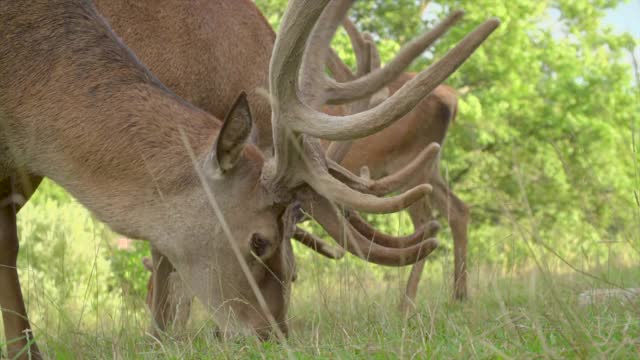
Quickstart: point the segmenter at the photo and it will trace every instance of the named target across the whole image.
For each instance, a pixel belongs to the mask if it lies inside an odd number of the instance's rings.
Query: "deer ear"
[[[219,168],[222,172],[230,170],[235,166],[241,155],[243,148],[251,133],[252,127],[252,117],[246,93],[242,92],[237,99],[226,116],[215,145],[215,154]]]

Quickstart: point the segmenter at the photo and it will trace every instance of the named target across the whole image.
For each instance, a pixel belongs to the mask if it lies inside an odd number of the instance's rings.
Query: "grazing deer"
[[[334,143],[329,150],[330,157],[353,172],[366,166],[371,177],[378,178],[397,171],[400,165],[409,161],[417,156],[426,144],[437,143],[442,146],[450,123],[454,121],[457,111],[457,96],[454,89],[445,85],[440,85],[408,114],[381,132],[350,142]],[[459,299],[467,298],[467,272],[466,268],[467,228],[469,221],[469,207],[451,191],[442,177],[439,166],[439,161],[435,161],[433,166],[425,166],[424,171],[414,178],[414,183],[430,183],[434,188],[429,197],[411,206],[409,212],[415,228],[419,228],[431,221],[433,208],[446,217],[452,230],[454,245],[454,298]],[[356,57],[357,69],[355,74],[342,62],[335,52],[330,51],[325,55],[334,78],[342,83],[349,83],[380,68],[380,58],[375,44],[369,34],[361,34],[349,19],[345,18],[343,25],[350,39]],[[403,85],[415,77],[416,73],[404,73],[393,82],[370,97],[359,101],[346,108],[329,108],[333,113],[340,114],[367,109],[374,106],[385,98],[399,90]],[[406,289],[401,301],[401,311],[406,314],[415,300],[417,289],[424,266],[425,259],[413,265]],[[328,27],[335,26],[345,15],[341,13],[320,23]],[[462,12],[458,11],[453,13],[443,24],[453,24],[462,16]],[[324,39],[325,49],[329,49],[326,37]],[[323,43],[318,43],[318,48],[322,49]]]
[[[158,273],[174,267],[186,285],[216,317],[219,322],[238,331],[248,329],[262,337],[287,334],[286,319],[293,259],[290,245],[298,215],[298,207],[310,214],[348,251],[376,263],[399,266],[417,262],[427,256],[437,245],[435,239],[381,245],[364,237],[360,227],[338,207],[373,213],[397,212],[425,196],[431,189],[424,183],[393,197],[378,197],[367,187],[372,184],[338,166],[327,157],[318,140],[351,140],[380,131],[404,115],[462,64],[498,25],[498,20],[489,20],[463,39],[451,52],[374,109],[343,117],[335,117],[313,110],[301,100],[297,87],[302,62],[314,55],[304,52],[308,37],[329,0],[291,0],[284,15],[281,30],[274,47],[269,70],[269,91],[272,105],[273,155],[262,153],[250,140],[252,121],[247,95],[241,95],[229,109],[224,122],[184,101],[159,82],[117,38],[89,0],[34,0],[26,2],[0,1],[0,56],[0,195],[0,300],[10,356],[41,357],[30,330],[16,270],[18,247],[16,216],[23,199],[29,198],[41,178],[47,176],[67,190],[113,230],[129,237],[149,240],[152,246],[153,266]],[[166,284],[155,282],[154,302],[159,328],[165,317]]]

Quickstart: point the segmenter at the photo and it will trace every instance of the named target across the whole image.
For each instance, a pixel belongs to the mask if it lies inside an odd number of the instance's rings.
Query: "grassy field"
[[[627,359],[640,357],[640,304],[638,300],[626,303],[614,300],[595,305],[578,305],[579,294],[588,289],[640,287],[639,254],[628,246],[614,245],[607,256],[568,265],[547,251],[532,249],[528,260],[513,266],[480,264],[476,261],[470,270],[471,298],[462,304],[450,300],[451,256],[436,257],[427,265],[416,310],[405,320],[396,309],[408,269],[388,269],[367,265],[351,257],[335,264],[305,252],[299,257],[300,276],[295,285],[290,314],[291,334],[286,343],[259,343],[251,338],[222,343],[214,338],[212,321],[197,307],[185,333],[159,341],[148,334],[149,314],[143,302],[144,281],[147,275],[140,264],[140,258],[148,249],[141,242],[132,253],[115,250],[115,235],[93,220],[80,205],[57,197],[56,189],[47,183],[44,189],[20,214],[22,249],[19,265],[30,315],[40,347],[49,357],[57,359],[126,359],[279,358],[370,359],[405,358],[588,358]]]

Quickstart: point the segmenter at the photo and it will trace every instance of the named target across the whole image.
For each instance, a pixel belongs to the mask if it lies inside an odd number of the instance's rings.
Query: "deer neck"
[[[218,120],[185,102],[165,88],[112,33],[88,1],[77,1],[77,8],[60,1],[29,1],[10,7],[17,14],[8,14],[0,26],[0,33],[5,41],[0,42],[0,54],[12,54],[1,58],[0,66],[0,148],[4,150],[0,157],[0,178],[21,171],[50,178],[62,186],[116,231],[142,238],[147,234],[130,234],[126,229],[133,229],[132,211],[146,211],[150,214],[197,182],[193,165],[201,162],[210,149],[221,124]]]

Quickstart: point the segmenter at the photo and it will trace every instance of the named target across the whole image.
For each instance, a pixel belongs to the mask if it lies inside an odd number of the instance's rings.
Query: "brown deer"
[[[248,72],[266,72],[268,62],[264,49],[276,37],[270,27],[252,2],[248,1],[227,2],[211,1],[205,3],[163,2],[162,8],[119,1],[98,2],[99,7],[111,21],[115,29],[164,82],[174,84],[179,94],[193,101],[199,106],[215,113],[216,97],[203,95],[203,87],[212,82],[225,65],[230,73],[239,73],[240,66]],[[442,144],[448,125],[455,117],[457,100],[454,90],[446,86],[439,86],[405,117],[380,133],[355,141],[349,153],[343,145],[341,155],[331,154],[337,159],[344,156],[343,165],[353,171],[364,165],[368,166],[375,177],[387,175],[414,158],[432,141]],[[434,179],[438,190],[431,196],[438,210],[447,216],[453,229],[456,261],[455,282],[455,297],[460,298],[466,297],[466,228],[468,221],[467,206],[450,192],[439,174],[438,167],[426,167],[412,182],[417,183],[426,177]],[[396,59],[384,68],[397,75],[462,16],[462,12],[457,11],[435,28],[406,46]],[[318,23],[326,26],[315,30],[329,40],[348,8],[349,1],[334,1]],[[345,26],[352,40],[358,61],[359,77],[365,75],[363,63],[368,60],[364,53],[365,41],[348,19]],[[431,211],[427,202],[422,201],[409,209],[417,229],[426,224],[432,230],[438,225],[430,221]],[[331,52],[327,61],[335,77],[342,82],[353,81],[357,77]],[[414,266],[402,304],[404,309],[413,301],[424,262]],[[339,258],[342,254],[307,233],[296,239],[314,239],[306,243],[329,258]],[[236,79],[237,90],[244,89],[249,91],[264,86],[259,75],[252,75],[244,79]],[[230,59],[214,64],[206,59],[228,56],[229,51],[241,52],[240,57],[249,59],[249,66]],[[395,92],[416,74],[403,74],[382,90]],[[209,31],[196,24],[217,23],[222,31]],[[333,107],[325,109],[333,114],[344,114],[346,109]],[[335,98],[331,101],[345,101],[356,97],[350,94],[346,99]],[[211,81],[201,81],[199,74],[205,74]],[[261,122],[266,125],[271,120],[265,115]],[[187,38],[199,39],[197,47]],[[244,45],[229,48],[227,43]],[[262,97],[256,95],[256,101],[265,101]],[[367,98],[365,109],[370,106]],[[386,79],[394,79],[389,74]]]
[[[356,171],[366,166],[370,176],[374,178],[383,177],[398,170],[399,164],[405,163],[416,156],[425,145],[435,142],[442,146],[450,123],[454,121],[457,111],[457,96],[454,89],[445,85],[440,85],[415,108],[401,119],[381,132],[351,142],[335,143],[331,146],[328,155],[351,171]],[[467,298],[467,272],[466,268],[467,228],[469,221],[469,207],[451,191],[442,177],[439,166],[439,161],[434,161],[432,166],[425,166],[424,171],[414,178],[415,183],[428,182],[434,186],[434,190],[427,199],[417,202],[408,209],[415,228],[419,228],[431,220],[433,208],[446,217],[452,230],[454,245],[454,298],[459,299]],[[374,42],[368,34],[361,34],[349,19],[345,18],[343,25],[349,36],[356,57],[357,67],[356,75],[342,62],[335,52],[330,51],[325,55],[328,59],[328,64],[336,80],[346,84],[380,68],[380,58]],[[416,73],[404,73],[396,80],[373,96],[355,103],[347,111],[343,108],[329,108],[331,112],[342,114],[353,111],[361,111],[375,105],[397,91],[407,82],[414,78]],[[401,312],[406,313],[414,303],[420,278],[425,264],[425,259],[413,265],[406,289],[401,301]],[[463,12],[456,12],[448,19],[455,21],[462,16]],[[343,14],[333,17],[333,27],[337,27],[337,22]],[[331,26],[332,22],[329,18],[323,25]],[[319,42],[317,55],[324,44]],[[329,49],[325,39],[325,49]]]
[[[0,2],[0,53],[2,60],[0,71],[0,204],[0,300],[10,356],[41,357],[30,331],[15,264],[18,252],[16,215],[22,203],[45,175],[64,187],[100,219],[122,235],[152,242],[154,268],[162,275],[162,267],[175,268],[187,287],[211,310],[220,322],[239,331],[249,329],[262,337],[286,334],[286,313],[292,269],[292,255],[289,240],[295,230],[298,206],[311,215],[348,251],[376,263],[400,266],[422,260],[438,245],[434,239],[384,245],[368,240],[338,206],[365,212],[384,213],[399,211],[425,196],[431,188],[423,183],[398,196],[381,198],[366,191],[367,183],[328,160],[317,139],[346,140],[367,136],[382,129],[405,114],[464,62],[498,25],[498,20],[489,20],[461,41],[450,53],[374,109],[338,118],[311,109],[298,96],[297,85],[303,60],[307,38],[329,0],[290,0],[271,59],[269,75],[269,92],[272,104],[273,154],[265,154],[249,141],[253,123],[246,95],[241,95],[230,108],[224,122],[193,106],[170,91],[146,69],[114,34],[89,0],[34,0],[27,2]],[[156,282],[154,296],[158,324],[162,324],[166,284]],[[349,181],[343,182],[331,175],[336,172]]]

